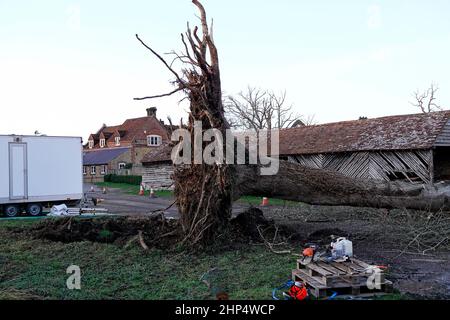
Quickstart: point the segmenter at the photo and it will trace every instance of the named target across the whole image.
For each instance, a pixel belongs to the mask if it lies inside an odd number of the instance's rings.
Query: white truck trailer
[[[40,215],[44,207],[50,207],[56,204],[63,204],[71,205],[77,203],[83,198],[82,163],[82,141],[80,137],[21,136],[17,135],[0,135],[0,212],[9,217],[13,217],[24,212],[33,216]]]

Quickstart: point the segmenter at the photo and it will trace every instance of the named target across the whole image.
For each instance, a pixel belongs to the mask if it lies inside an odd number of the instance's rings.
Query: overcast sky
[[[349,0],[279,0],[275,1],[249,0],[203,0],[209,16],[214,18],[214,38],[219,49],[224,91],[229,94],[237,93],[249,85],[287,92],[288,98],[299,114],[314,115],[318,123],[388,115],[412,113],[416,111],[409,103],[413,90],[427,88],[432,81],[440,85],[439,100],[441,105],[450,107],[450,0],[387,0],[383,1]],[[146,107],[157,106],[159,117],[186,118],[187,105],[177,103],[183,96],[136,103],[132,98],[171,91],[171,74],[133,38],[136,32],[161,53],[183,48],[178,35],[185,30],[186,22],[197,23],[196,10],[189,0],[132,0],[128,1],[94,0],[67,1],[61,0],[0,0],[0,134],[30,134],[36,130],[49,135],[74,135],[86,138],[104,123],[110,125],[121,124],[125,118],[144,116]]]

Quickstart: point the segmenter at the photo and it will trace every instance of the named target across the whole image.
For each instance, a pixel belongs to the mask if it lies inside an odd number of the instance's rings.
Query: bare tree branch
[[[135,101],[140,101],[152,99],[166,97],[170,96],[176,93],[185,89],[185,88],[181,87],[183,88],[178,88],[168,93],[164,94],[157,95],[145,97],[139,98],[134,98]]]
[[[229,122],[235,128],[247,130],[270,130],[276,128],[286,128],[306,123],[300,119],[302,118],[293,112],[293,105],[286,105],[286,91],[278,95],[271,91],[252,88],[248,87],[246,92],[241,92],[236,97],[228,96],[225,102],[225,110]],[[312,121],[307,122],[312,124]]]
[[[183,84],[183,85],[185,84],[183,80],[180,77],[177,72],[174,71],[165,60],[164,58],[163,58],[155,51],[150,47],[142,40],[139,37],[137,33],[136,36],[136,37],[141,44],[153,53],[158,59],[162,61],[165,66],[174,74],[178,81],[180,85]]]
[[[415,101],[410,104],[420,109],[422,113],[427,113],[444,110],[435,102],[437,100],[436,95],[439,89],[439,87],[433,83],[432,83],[426,91],[422,92],[416,90],[413,94]]]

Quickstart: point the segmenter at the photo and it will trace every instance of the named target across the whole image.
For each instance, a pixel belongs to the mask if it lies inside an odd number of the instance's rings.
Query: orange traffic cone
[[[268,206],[269,204],[269,199],[266,197],[264,197],[262,201],[261,207],[262,206]]]
[[[156,198],[156,196],[153,188],[151,186],[150,191],[150,198]]]
[[[140,188],[139,195],[141,196],[145,196],[143,195],[145,194],[143,185],[141,183]]]

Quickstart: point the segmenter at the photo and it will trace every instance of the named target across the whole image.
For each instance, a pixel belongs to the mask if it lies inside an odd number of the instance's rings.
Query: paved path
[[[109,213],[114,214],[133,216],[138,216],[147,215],[152,212],[159,210],[163,210],[171,206],[174,201],[174,198],[151,198],[147,196],[141,196],[124,193],[122,189],[109,189],[107,194],[103,194],[101,188],[94,186],[95,192],[90,192],[91,185],[87,184],[84,186],[84,190],[87,194],[88,198],[94,197],[106,200],[98,205],[100,207],[108,209]],[[174,204],[170,209],[166,210],[165,216],[169,218],[179,218],[178,208]],[[248,208],[248,205],[238,204],[233,205],[233,214],[236,215]]]

